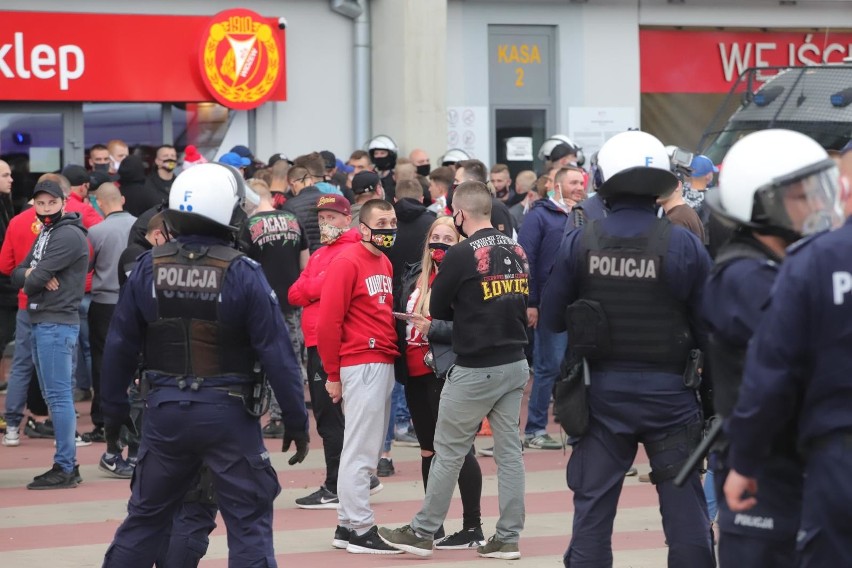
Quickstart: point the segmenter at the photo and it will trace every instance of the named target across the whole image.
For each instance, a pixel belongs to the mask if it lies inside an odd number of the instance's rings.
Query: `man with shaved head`
[[[91,415],[96,429],[102,429],[107,446],[106,451],[100,459],[99,469],[110,475],[121,478],[131,478],[133,468],[122,458],[119,444],[120,424],[105,423],[100,407],[101,367],[106,337],[110,321],[118,299],[119,286],[118,277],[118,262],[127,242],[130,230],[136,218],[124,210],[124,197],[114,183],[108,182],[100,185],[95,195],[98,205],[105,215],[103,222],[90,228],[88,235],[93,251],[92,301],[88,313],[89,332],[92,360],[92,375],[93,393]]]
[[[423,149],[413,149],[409,155],[410,162],[415,166],[418,175],[425,177],[428,176],[431,170],[430,160],[428,155]]]

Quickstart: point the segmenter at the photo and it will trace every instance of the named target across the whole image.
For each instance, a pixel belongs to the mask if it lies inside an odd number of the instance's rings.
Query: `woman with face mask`
[[[399,361],[408,377],[405,386],[405,392],[415,431],[421,447],[422,477],[425,489],[434,452],[434,439],[441,393],[447,372],[456,356],[452,353],[452,322],[432,319],[429,313],[431,286],[447,250],[462,239],[451,217],[442,217],[433,222],[427,234],[422,260],[408,268],[402,282],[402,293],[397,301],[399,310],[405,314],[397,316],[403,325],[398,326],[405,344],[401,346],[402,356]],[[463,529],[436,541],[436,549],[465,549],[481,545],[485,541],[481,526],[480,502],[482,483],[481,470],[472,447],[464,461],[458,480],[463,507]]]

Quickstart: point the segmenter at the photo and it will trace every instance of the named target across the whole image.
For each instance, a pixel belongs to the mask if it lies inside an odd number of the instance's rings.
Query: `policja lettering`
[[[219,269],[212,267],[190,267],[183,265],[164,265],[157,268],[156,285],[163,289],[177,289],[189,291],[204,291],[218,288],[219,282]]]
[[[647,256],[629,255],[621,255],[613,253],[592,252],[589,257],[589,274],[615,278],[651,280],[657,280],[659,258]]]

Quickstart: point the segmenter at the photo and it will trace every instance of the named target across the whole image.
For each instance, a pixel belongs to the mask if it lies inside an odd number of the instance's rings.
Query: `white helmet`
[[[446,166],[453,165],[461,161],[471,160],[471,158],[465,151],[457,148],[452,148],[454,149],[450,149],[441,157],[440,162],[442,166]]]
[[[735,143],[724,158],[719,179],[719,190],[708,192],[705,198],[714,212],[724,219],[769,234],[774,234],[792,240],[808,234],[838,226],[842,222],[843,212],[838,201],[839,174],[835,163],[818,143],[802,133],[781,129],[768,129],[747,135]]]
[[[645,132],[634,130],[620,133],[607,140],[597,153],[597,161],[593,176],[595,190],[603,197],[618,195],[637,195],[665,197],[677,188],[678,179],[670,170],[669,157],[662,143],[654,136]]]
[[[368,141],[367,146],[367,150],[373,164],[381,171],[391,170],[395,168],[398,152],[398,148],[394,141],[389,136],[383,135],[377,135]],[[379,158],[376,158],[375,153],[376,150],[384,150],[388,152],[388,156]]]
[[[586,160],[581,148],[566,136],[561,134],[555,134],[546,140],[542,145],[538,153],[538,159],[543,162],[549,160],[552,151],[557,145],[565,144],[573,148],[577,156],[577,165],[582,166]]]
[[[171,226],[178,233],[197,230],[198,226],[213,222],[220,226],[219,229],[230,229],[234,211],[245,197],[245,186],[238,171],[226,165],[218,163],[208,163],[197,165],[179,174],[175,179],[169,194],[169,208],[167,218]]]

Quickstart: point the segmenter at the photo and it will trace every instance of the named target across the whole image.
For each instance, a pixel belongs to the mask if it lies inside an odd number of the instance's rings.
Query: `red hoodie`
[[[342,251],[361,240],[360,232],[356,229],[350,229],[331,244],[320,248],[311,255],[307,264],[296,281],[290,287],[288,293],[288,301],[292,306],[303,306],[301,324],[306,347],[313,347],[317,345],[317,324],[319,317],[319,302],[328,267],[333,259],[337,257]]]
[[[317,333],[319,355],[330,382],[338,382],[340,378],[340,368],[370,363],[392,363],[398,355],[396,330],[392,310],[392,265],[384,254],[376,255],[362,244],[346,248],[330,265],[321,295]]]
[[[8,275],[26,258],[37,238],[42,226],[41,222],[37,220],[34,207],[23,211],[11,219],[0,252],[0,272]],[[18,309],[27,310],[27,296],[19,289],[18,296]]]

